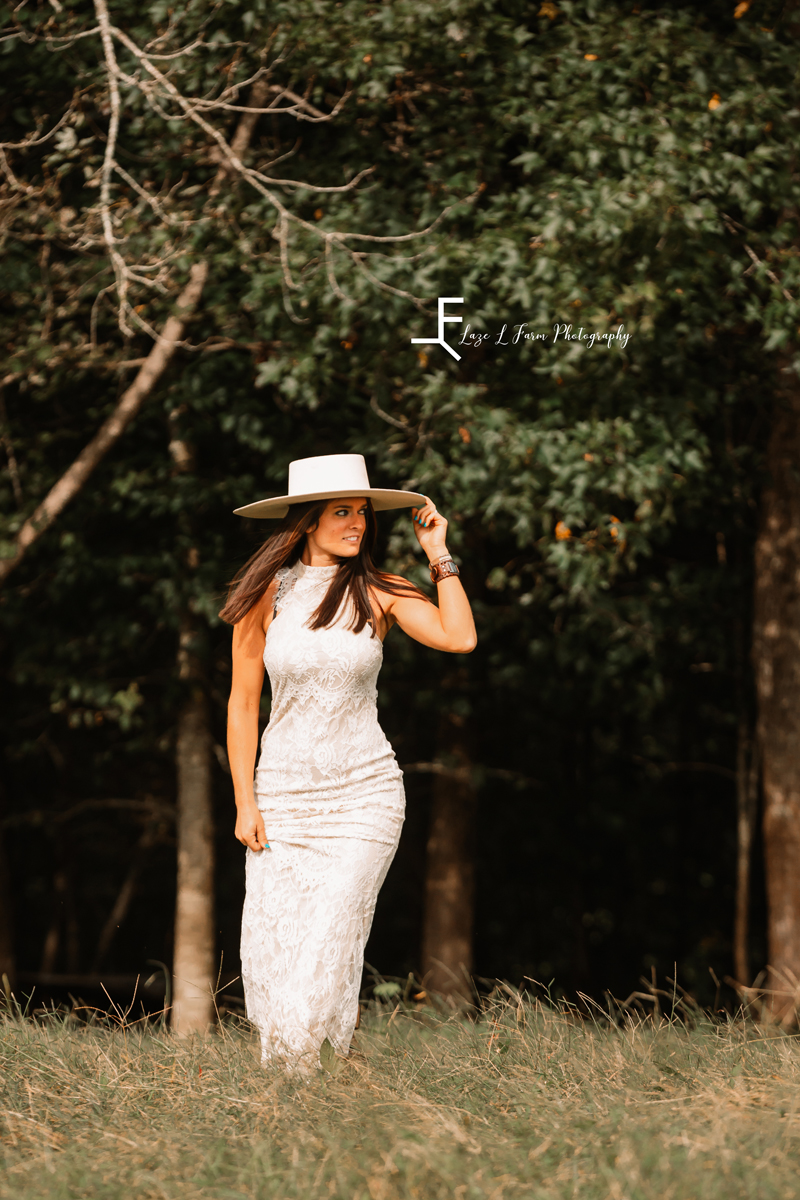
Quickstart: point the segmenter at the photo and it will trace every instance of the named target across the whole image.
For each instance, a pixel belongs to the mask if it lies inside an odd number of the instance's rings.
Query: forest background
[[[392,634],[379,686],[381,719],[406,775],[409,819],[380,901],[367,958],[386,977],[415,972],[437,991],[464,992],[464,976],[539,981],[569,994],[628,996],[642,974],[674,977],[704,1003],[734,1003],[768,984],[792,1012],[800,969],[800,823],[799,692],[800,444],[796,5],[776,3],[589,3],[192,0],[183,5],[31,0],[16,7],[0,32],[2,442],[0,956],[9,987],[60,999],[174,970],[176,983],[236,977],[243,876],[224,741],[231,631],[216,618],[227,581],[269,529],[231,516],[233,507],[284,490],[288,462],[313,453],[363,452],[375,483],[427,492],[450,520],[450,544],[475,607],[480,641],[473,655],[444,657]],[[427,587],[406,514],[381,518],[382,562]],[[435,336],[438,296],[463,297],[445,334],[461,359],[410,339]],[[547,340],[457,345],[465,330],[495,333],[523,322]],[[629,336],[627,343],[553,340],[554,325]]]

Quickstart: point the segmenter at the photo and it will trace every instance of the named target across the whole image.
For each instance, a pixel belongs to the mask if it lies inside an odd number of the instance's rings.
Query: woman
[[[262,1061],[277,1060],[305,1069],[319,1064],[319,1049],[326,1038],[337,1052],[346,1056],[357,1020],[363,954],[379,890],[397,847],[404,816],[403,777],[377,719],[376,685],[385,634],[396,624],[417,641],[435,649],[460,653],[472,651],[477,640],[470,607],[445,543],[447,523],[428,498],[412,492],[370,488],[363,456],[330,454],[291,463],[288,495],[238,508],[239,515],[281,518],[277,529],[237,576],[221,616],[234,625],[232,687],[229,706],[228,748],[237,809],[235,836],[248,848],[242,935],[242,970],[248,1015],[261,1032]],[[377,530],[374,510],[411,506],[416,536],[431,563],[431,576],[438,588],[438,609],[410,582],[376,570],[371,557]],[[254,779],[260,697],[266,665],[272,689],[272,707]]]

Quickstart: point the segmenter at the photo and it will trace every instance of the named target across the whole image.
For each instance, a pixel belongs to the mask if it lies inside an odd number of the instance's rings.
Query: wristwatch
[[[431,561],[430,568],[430,578],[433,583],[437,583],[450,576],[458,576],[460,572],[456,564],[454,563],[450,554],[446,553],[439,558],[435,563]]]

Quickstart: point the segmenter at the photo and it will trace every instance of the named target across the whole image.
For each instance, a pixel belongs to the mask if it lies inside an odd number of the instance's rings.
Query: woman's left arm
[[[437,585],[438,608],[411,596],[390,596],[383,592],[381,598],[384,611],[390,623],[396,622],[407,634],[422,644],[435,649],[457,653],[470,653],[478,643],[474,620],[469,601],[458,576],[452,575],[444,578]],[[429,561],[434,563],[447,553],[446,541],[447,521],[437,511],[434,504],[426,497],[426,504],[420,509],[412,509],[415,534]]]

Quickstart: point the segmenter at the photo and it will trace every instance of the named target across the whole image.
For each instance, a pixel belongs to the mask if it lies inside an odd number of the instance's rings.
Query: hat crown
[[[314,492],[329,492],[336,491],[343,496],[352,496],[369,490],[370,486],[364,457],[360,454],[336,454],[310,457],[293,461],[289,465],[288,496],[299,496]]]

